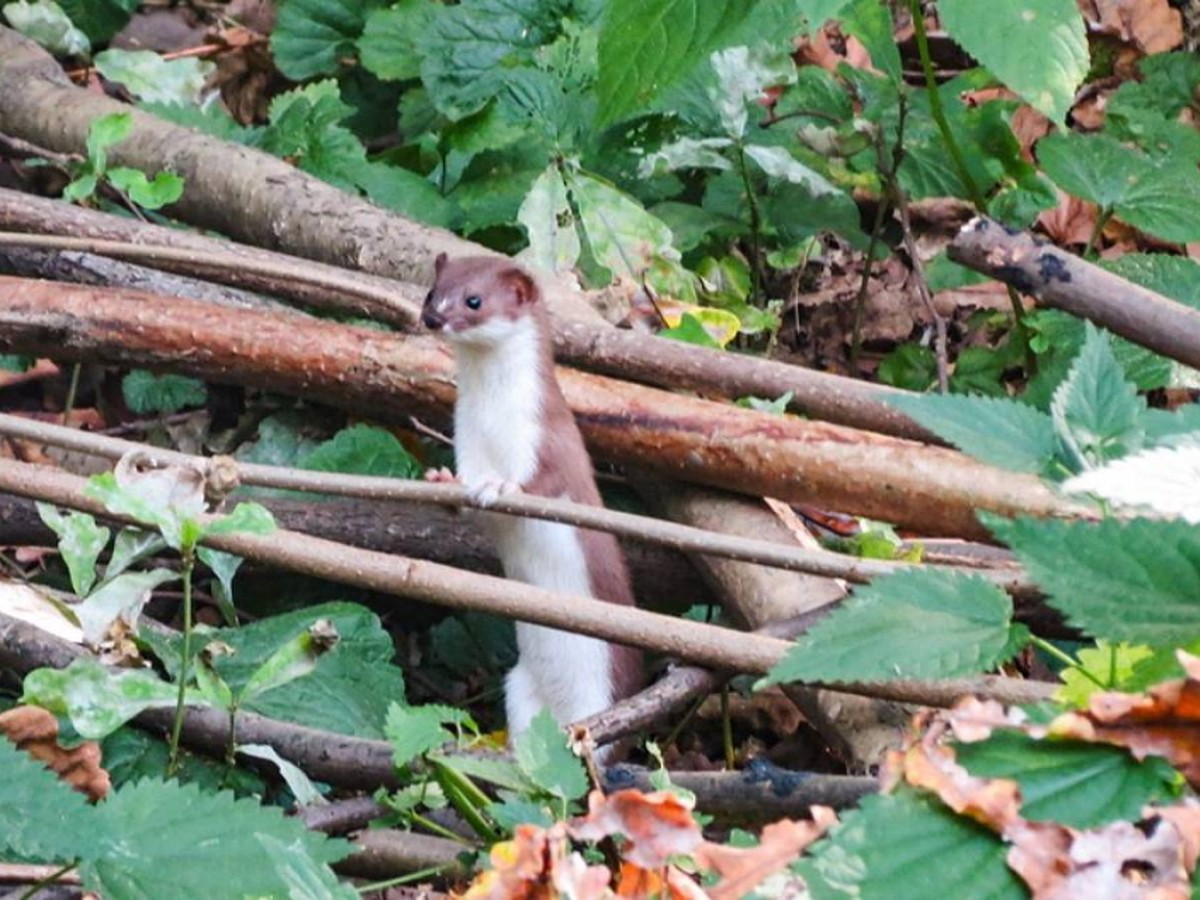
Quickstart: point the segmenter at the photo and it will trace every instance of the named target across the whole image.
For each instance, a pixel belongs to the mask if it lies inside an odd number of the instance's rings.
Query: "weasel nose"
[[[427,328],[435,331],[440,330],[446,323],[445,318],[433,309],[426,307],[422,314],[422,324]]]

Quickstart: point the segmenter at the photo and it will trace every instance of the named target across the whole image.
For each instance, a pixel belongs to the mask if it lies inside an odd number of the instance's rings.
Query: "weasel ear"
[[[506,271],[503,276],[505,283],[512,292],[518,304],[523,306],[536,300],[538,296],[538,289],[532,277],[523,270],[514,266]]]
[[[448,261],[448,255],[444,252],[440,252],[435,259],[435,276],[441,273]]]

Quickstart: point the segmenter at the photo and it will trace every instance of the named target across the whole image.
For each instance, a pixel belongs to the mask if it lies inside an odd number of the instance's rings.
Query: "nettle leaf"
[[[890,900],[928,900],[931,876],[935,873],[938,884],[953,885],[953,895],[994,900],[1022,900],[1029,895],[1016,874],[1006,865],[1007,845],[981,826],[912,791],[905,790],[892,794],[863,797],[858,809],[845,813],[827,837],[809,847],[809,855],[792,866],[804,878],[814,900],[848,897],[883,898]]]
[[[91,43],[87,34],[75,26],[59,4],[51,0],[35,0],[28,2],[17,0],[17,2],[6,3],[0,10],[10,26],[52,53],[61,56],[87,56],[91,50]]]
[[[440,7],[429,0],[401,0],[390,8],[373,10],[366,18],[362,34],[358,42],[363,67],[383,80],[406,80],[419,78],[420,66],[424,53],[424,39]]]
[[[1200,402],[1182,406],[1171,412],[1164,410],[1148,409],[1144,418],[1144,422],[1147,434],[1147,443],[1151,446],[1185,446],[1200,443]]]
[[[37,669],[25,677],[22,702],[36,704],[60,715],[68,715],[77,732],[86,739],[101,739],[147,709],[175,706],[179,689],[146,670],[109,670],[90,657],[76,658],[66,669]],[[189,691],[186,703],[204,705],[204,701],[199,695]]]
[[[92,810],[83,794],[73,789],[38,760],[6,739],[0,741],[0,853],[6,857],[49,863],[65,863],[96,852],[98,835],[88,822]]]
[[[184,187],[184,179],[176,174],[164,171],[156,174],[151,181],[142,170],[124,167],[115,167],[107,170],[106,177],[113,186],[125,194],[137,205],[150,210],[155,210],[178,200],[182,195]]]
[[[1145,433],[1142,418],[1146,409],[1145,400],[1138,395],[1136,387],[1125,379],[1123,371],[1115,358],[1107,335],[1088,323],[1085,327],[1084,344],[1066,379],[1054,393],[1050,411],[1057,436],[1077,469],[1100,465],[1140,449],[1144,445]]]
[[[235,800],[231,793],[205,794],[198,787],[148,779],[118,791],[95,808],[94,827],[101,836],[101,852],[81,863],[80,870],[86,888],[108,897],[327,896],[347,897],[345,892],[321,891],[311,894],[298,894],[299,885],[331,878],[331,873],[320,874],[327,864],[346,856],[350,845],[305,829],[300,821],[251,799]],[[284,853],[284,860],[274,859],[276,851]],[[263,837],[278,842],[264,844]]]
[[[91,515],[78,512],[61,513],[49,504],[38,502],[36,508],[41,519],[59,537],[58,548],[68,569],[73,590],[80,598],[88,594],[96,579],[96,565],[100,554],[106,546],[111,533],[108,528],[98,525]]]
[[[1072,741],[1036,740],[1018,732],[997,731],[984,742],[955,745],[957,760],[975,776],[1015,779],[1022,793],[1022,815],[1034,821],[1053,821],[1079,829],[1092,828],[1118,820],[1137,820],[1144,805],[1172,800],[1179,795],[1180,778],[1171,765],[1159,757],[1150,757],[1139,763],[1121,748]]]
[[[984,522],[994,534],[1014,551],[1034,581],[1047,591],[1050,605],[1062,612],[1069,622],[1097,638],[1159,646],[1176,646],[1200,633],[1200,531],[1185,522],[1136,519],[1127,521],[1071,522],[1022,518],[1010,521],[987,515]]]
[[[609,0],[601,27],[598,46],[599,83],[599,117],[602,124],[610,124],[638,108],[648,105],[662,89],[694,67],[710,52],[718,47],[752,13],[754,4],[730,0]]]
[[[1028,327],[1034,334],[1032,342],[1038,357],[1038,371],[1022,396],[1022,401],[1047,410],[1053,393],[1066,376],[1084,344],[1086,335],[1085,320],[1060,310],[1041,309],[1032,312],[1027,319]],[[1134,384],[1139,391],[1149,391],[1166,385],[1171,377],[1172,361],[1121,337],[1111,336],[1112,351],[1126,378]]]
[[[1159,447],[1116,460],[1100,468],[1087,471],[1065,482],[1062,487],[1066,492],[1087,494],[1102,498],[1118,506],[1148,509],[1163,516],[1178,517],[1193,524],[1200,524],[1200,446],[1193,444],[1176,447]]]
[[[543,709],[533,720],[528,728],[514,739],[514,755],[521,770],[538,788],[566,802],[582,796],[588,791],[588,779],[582,761],[569,750],[565,733],[547,710]]]
[[[955,677],[981,673],[1011,658],[1029,638],[1025,626],[1012,623],[1012,601],[1003,590],[982,578],[913,569],[874,580],[870,585],[856,589],[852,597],[797,640],[786,656],[766,677],[765,684],[789,681],[849,681]]]
[[[168,60],[154,51],[109,49],[95,55],[93,63],[105,78],[121,84],[133,95],[145,102],[185,105],[198,105],[207,80],[216,69],[215,63],[195,57],[185,57]]]
[[[136,369],[128,373],[122,381],[122,392],[126,405],[134,412],[140,415],[155,414],[168,415],[190,406],[199,406],[207,401],[207,389],[202,381],[189,377],[171,374],[156,375],[146,370]]]
[[[246,700],[310,674],[314,671],[320,658],[337,644],[339,637],[331,621],[319,619],[306,630],[290,639],[249,676],[242,690],[242,697]]]
[[[952,38],[1007,86],[1015,91],[1033,107],[1061,126],[1074,102],[1075,93],[1087,74],[1090,62],[1083,18],[1074,0],[1026,0],[1020,4],[980,4],[967,0],[942,0],[938,8],[939,19]]]
[[[637,202],[619,190],[597,178],[581,172],[568,174],[568,184],[592,253],[597,261],[616,275],[623,275],[637,279],[639,273],[650,267],[655,258],[675,261],[679,257],[672,245],[672,236],[668,227],[648,212]]]
[[[457,205],[450,199],[441,195],[436,187],[425,176],[398,166],[368,161],[361,168],[357,168],[356,182],[376,205],[395,211],[424,223],[447,228],[457,225],[460,215]]]
[[[354,133],[339,123],[354,111],[342,98],[336,81],[326,80],[312,83],[280,95],[273,99],[269,109],[269,125],[258,136],[259,147],[273,154],[291,160],[303,170],[353,194],[362,181],[367,162],[365,149]]]
[[[1101,267],[1133,282],[1195,309],[1200,309],[1200,262],[1187,257],[1162,253],[1127,253],[1114,260],[1100,260]]]
[[[569,271],[575,266],[581,251],[581,243],[564,181],[556,166],[550,165],[537,179],[520,207],[517,218],[526,231],[530,246],[521,254],[521,258],[547,272],[557,273]]]
[[[406,707],[394,702],[388,710],[384,730],[384,737],[393,744],[394,762],[397,767],[403,767],[416,758],[454,740],[456,736],[446,725],[459,725],[468,721],[470,717],[465,711],[450,707],[430,704],[416,707]]]
[[[886,396],[883,401],[967,453],[987,463],[1014,471],[1044,474],[1055,455],[1056,441],[1051,416],[1022,403],[1006,399],[972,396],[927,394]]]
[[[293,81],[303,81],[318,75],[335,74],[340,70],[342,59],[353,55],[356,40],[363,30],[367,11],[380,4],[371,0],[287,0],[279,11],[271,37],[271,46],[276,66]]]
[[[300,467],[312,471],[337,472],[409,479],[422,476],[423,468],[391,432],[377,427],[359,424],[341,430],[304,457]]]
[[[930,348],[916,343],[906,343],[900,345],[883,359],[878,367],[877,374],[881,382],[910,391],[919,392],[927,391],[936,383],[937,373],[937,363],[935,354]]]
[[[1200,182],[1190,161],[1169,156],[1155,158],[1124,145],[1108,134],[1055,133],[1037,143],[1037,158],[1045,172],[1064,190],[1114,212],[1123,220],[1140,229],[1169,241],[1186,242],[1200,239],[1200,224],[1194,212],[1200,202]]]

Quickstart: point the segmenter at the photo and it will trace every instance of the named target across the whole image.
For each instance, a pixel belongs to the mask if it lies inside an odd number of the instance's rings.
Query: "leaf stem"
[[[1098,678],[1085,668],[1081,666],[1077,660],[1050,642],[1035,635],[1031,635],[1029,642],[1048,655],[1060,662],[1066,667],[1076,670],[1103,690],[1108,690],[1111,685],[1104,684]]]
[[[194,548],[184,547],[182,551],[182,563],[181,574],[183,585],[183,632],[181,646],[181,659],[179,668],[177,700],[169,744],[169,757],[166,773],[168,778],[176,775],[179,767],[179,747],[184,716],[186,692],[191,656],[192,627],[193,623],[192,580],[195,559]]]
[[[762,279],[760,250],[762,222],[761,215],[750,178],[744,148],[739,144],[737,148],[737,156],[739,168],[746,194],[750,217],[751,247],[751,268],[753,280],[753,288],[752,305],[759,306],[761,301]]]

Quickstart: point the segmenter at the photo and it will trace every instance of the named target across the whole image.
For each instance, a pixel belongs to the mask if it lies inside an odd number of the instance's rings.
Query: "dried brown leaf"
[[[627,842],[622,849],[623,859],[643,868],[655,870],[666,865],[671,856],[691,854],[703,839],[700,830],[692,815],[690,803],[667,791],[661,791],[647,794],[637,790],[623,790],[607,796],[598,790],[589,794],[589,810],[587,816],[574,820],[570,825],[570,833],[578,839],[595,841],[617,834],[625,835]]]
[[[707,891],[712,900],[736,900],[751,891],[767,878],[787,867],[808,846],[823,835],[838,820],[835,812],[827,807],[815,806],[811,809],[813,820],[808,822],[783,820],[764,827],[758,846],[751,848],[737,848],[709,842],[702,844],[693,855],[699,866],[717,871],[723,878]]]
[[[952,748],[924,741],[909,748],[904,757],[904,777],[908,784],[934,792],[944,803],[958,814],[966,816],[998,833],[1020,820],[1019,809],[1021,801],[1019,788],[1016,782],[1008,779],[987,779],[973,776],[957,763]]]
[[[1132,44],[1146,54],[1166,52],[1180,45],[1183,39],[1182,14],[1171,6],[1168,0],[1081,0],[1080,6],[1088,20],[1102,32],[1114,35],[1124,42]]]
[[[101,751],[98,742],[87,741],[69,750],[58,744],[58,720],[47,710],[33,706],[17,706],[0,714],[0,731],[19,748],[44,764],[62,779],[94,801],[104,798],[111,788],[109,774],[101,766]]]

